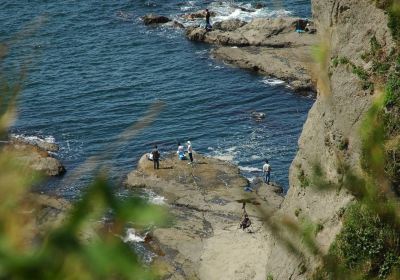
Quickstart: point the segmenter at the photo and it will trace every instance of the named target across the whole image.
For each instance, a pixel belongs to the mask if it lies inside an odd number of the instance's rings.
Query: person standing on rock
[[[265,160],[265,164],[263,166],[264,182],[267,184],[271,183],[270,182],[270,177],[271,167],[268,161],[269,160]]]
[[[206,11],[206,28],[205,26],[206,31],[210,31],[212,28],[211,24],[210,23],[210,16],[211,16],[209,11],[208,9],[204,10]]]
[[[152,153],[153,159],[154,169],[159,169],[159,165],[160,153],[158,149],[157,145],[155,145],[153,151],[152,149]]]
[[[187,151],[189,155],[190,161],[191,162],[187,164],[189,164],[193,163],[193,152],[192,145],[190,141],[187,141]]]

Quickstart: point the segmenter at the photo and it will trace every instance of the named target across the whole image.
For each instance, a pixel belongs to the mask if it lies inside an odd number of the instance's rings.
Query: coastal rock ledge
[[[7,145],[4,146],[4,150],[14,153],[17,159],[31,167],[32,169],[42,173],[48,176],[60,176],[66,172],[65,168],[58,159],[54,158],[51,154],[58,150],[58,145],[51,143],[33,144],[23,140],[11,137]]]
[[[186,37],[190,40],[212,44],[216,46],[212,53],[213,56],[226,62],[242,68],[258,72],[264,75],[285,81],[295,91],[301,93],[315,92],[316,81],[312,77],[311,73],[315,66],[311,54],[312,47],[318,43],[314,28],[310,26],[310,32],[299,33],[295,32],[297,19],[288,17],[286,18],[261,18],[255,19],[249,23],[245,23],[237,20],[229,20],[214,24],[213,31],[207,32],[203,27],[188,27],[186,30]]]
[[[178,160],[176,154],[171,154],[161,160],[159,170],[153,170],[153,162],[148,160],[145,154],[139,161],[138,168],[127,176],[126,185],[130,188],[146,188],[164,197],[169,211],[175,218],[173,225],[167,228],[157,228],[151,234],[153,242],[157,243],[156,250],[159,256],[154,261],[154,265],[161,267],[164,279],[259,279],[265,280],[267,273],[265,266],[269,244],[266,240],[270,234],[264,227],[262,215],[260,209],[267,209],[272,213],[278,209],[283,200],[278,188],[258,182],[259,188],[250,193],[244,192],[244,187],[248,186],[249,182],[239,174],[239,169],[235,166],[223,161],[195,154],[196,163],[189,165],[187,161]],[[245,232],[238,228],[243,213],[242,206],[243,201],[247,201],[246,208],[252,222],[251,232]]]

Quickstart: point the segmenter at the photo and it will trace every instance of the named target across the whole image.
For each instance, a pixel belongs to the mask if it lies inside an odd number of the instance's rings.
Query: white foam
[[[133,242],[144,242],[144,238],[143,238],[136,234],[135,229],[131,228],[128,228],[126,232],[126,234],[122,239],[124,243]]]
[[[263,169],[253,167],[243,166],[239,166],[239,169],[243,171],[250,172],[261,172],[262,170]]]
[[[163,205],[167,202],[166,201],[165,197],[158,195],[152,191],[150,190],[146,190],[147,196],[148,194],[148,199],[150,203],[158,205]]]
[[[253,155],[252,154],[251,159],[256,160],[261,159],[261,156],[257,155]]]
[[[153,204],[160,205],[164,205],[165,203],[165,199],[166,201],[165,197],[161,196],[155,196],[151,198],[150,202]]]
[[[213,155],[212,157],[220,160],[232,162],[234,158],[234,156],[232,155],[225,154],[227,155]]]
[[[284,9],[272,10],[268,7],[264,7],[260,9],[252,9],[251,4],[239,5],[235,5],[230,2],[215,2],[210,5],[210,9],[218,14],[212,19],[213,22],[224,21],[224,20],[237,19],[247,22],[249,22],[256,18],[263,18],[280,17],[287,16],[292,14],[292,12]]]
[[[256,9],[252,8],[251,4],[238,4],[231,1],[215,1],[210,4],[208,8],[213,12],[216,13],[216,16],[211,18],[211,23],[213,23],[233,19],[238,19],[242,21],[249,22],[257,18],[264,18],[283,17],[288,16],[292,14],[292,12],[284,9],[271,9],[267,7],[264,7],[260,9]],[[196,10],[203,9],[205,6],[197,7],[196,1],[188,1],[185,5],[180,8],[182,12],[189,12],[192,10]],[[205,27],[205,22],[203,18],[200,19],[188,20],[183,19],[182,23],[186,26],[193,26],[200,25]]]
[[[55,143],[55,138],[52,136],[47,136],[43,138],[36,136],[28,136],[21,134],[22,135],[12,134],[11,133],[11,137],[17,139],[25,140],[25,141],[33,143],[38,142]]]
[[[196,1],[187,1],[184,6],[181,6],[180,10],[184,12],[187,11],[192,10],[196,5]]]
[[[254,181],[256,178],[257,177],[246,177],[246,178],[250,183]]]
[[[273,86],[285,84],[285,81],[280,80],[278,79],[271,78],[267,78],[262,80],[262,82],[265,84]]]
[[[219,149],[214,149],[211,147],[210,147],[207,149],[213,151],[213,153],[211,155],[211,157],[225,161],[226,161],[234,163],[234,160],[237,154],[238,154],[237,147],[235,146],[221,150]]]

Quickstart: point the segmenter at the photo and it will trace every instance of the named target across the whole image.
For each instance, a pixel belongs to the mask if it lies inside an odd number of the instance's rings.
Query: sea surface
[[[281,82],[236,68],[210,58],[211,46],[185,40],[183,31],[170,27],[145,27],[140,19],[144,14],[155,13],[172,17],[186,25],[204,22],[184,22],[179,15],[208,7],[219,14],[213,21],[231,18],[238,18],[248,21],[255,17],[272,17],[289,15],[299,17],[311,17],[310,1],[300,0],[272,1],[191,1],[175,0],[153,1],[136,0],[104,1],[22,1],[1,1],[0,6],[0,41],[8,43],[9,55],[2,65],[8,78],[14,81],[22,70],[26,75],[18,106],[18,118],[10,130],[11,133],[28,137],[38,137],[59,143],[60,151],[55,155],[66,165],[67,175],[72,174],[88,161],[95,162],[96,168],[105,167],[112,178],[119,184],[133,168],[142,154],[151,150],[156,143],[163,154],[176,150],[177,142],[191,141],[196,152],[227,160],[240,166],[243,175],[251,180],[260,175],[264,159],[269,159],[273,171],[271,179],[288,188],[288,170],[297,150],[297,140],[314,99],[295,94]],[[67,176],[49,181],[42,189],[70,198],[78,197],[93,176],[89,169],[70,181]],[[153,122],[135,130],[135,136],[124,141],[119,140],[130,127],[145,117],[149,109],[162,104]],[[252,2],[262,2],[266,5],[263,9],[252,12],[243,11],[237,7],[252,8]],[[253,110],[267,114],[265,120],[258,122],[250,117]]]

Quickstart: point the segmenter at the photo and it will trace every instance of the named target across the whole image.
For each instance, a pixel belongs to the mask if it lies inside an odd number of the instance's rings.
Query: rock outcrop
[[[51,176],[57,176],[61,175],[65,173],[65,168],[60,162],[60,161],[53,157],[49,152],[53,152],[58,150],[58,146],[56,144],[43,142],[36,144],[30,143],[22,139],[11,138],[8,145],[5,146],[4,149],[11,151],[15,154],[16,158],[29,166],[34,170],[41,172],[46,175]]]
[[[172,20],[167,17],[158,15],[150,14],[142,17],[143,22],[145,25],[149,25],[162,24],[166,23],[171,21]]]
[[[317,42],[317,35],[308,33],[295,33],[296,19],[292,18],[276,18],[274,19],[255,19],[251,22],[246,24],[237,20],[232,20],[214,24],[214,31],[207,32],[204,28],[198,27],[188,27],[186,30],[186,35],[189,40],[203,42],[216,45],[216,47],[212,53],[214,57],[243,68],[255,71],[270,77],[274,77],[287,82],[292,89],[298,92],[309,92],[315,90],[315,79],[312,78],[311,71],[314,67],[314,63],[311,57],[311,49]]]
[[[315,163],[320,165],[328,181],[339,182],[341,175],[340,165],[344,163],[350,166],[353,170],[360,170],[360,161],[361,147],[359,131],[361,122],[374,97],[368,90],[364,90],[359,77],[350,71],[346,65],[333,66],[331,60],[337,57],[345,57],[358,66],[364,68],[369,66],[361,59],[361,55],[370,51],[370,40],[373,35],[388,52],[394,46],[387,24],[387,17],[382,10],[376,9],[374,1],[362,0],[339,1],[335,0],[312,0],[313,12],[320,38],[329,51],[326,59],[329,69],[321,69],[318,82],[318,98],[310,111],[299,141],[299,150],[291,166],[289,179],[290,187],[279,213],[300,222],[304,218],[310,219],[314,223],[320,225],[320,231],[316,233],[316,239],[323,251],[327,251],[335,237],[341,228],[341,214],[343,210],[353,198],[345,189],[324,191],[318,191],[312,187],[311,173]],[[302,261],[296,258],[275,239],[271,241],[267,270],[275,279],[309,279],[313,269],[318,265],[318,261],[308,254]],[[343,141],[348,144],[342,146]]]
[[[151,235],[151,246],[159,255],[154,265],[162,268],[165,279],[241,279],[260,279],[264,280],[266,276],[265,265],[268,249],[267,237],[268,233],[263,227],[261,215],[257,208],[268,209],[271,213],[277,210],[284,199],[279,193],[279,188],[266,185],[259,181],[255,184],[255,191],[248,193],[244,192],[244,187],[248,186],[248,181],[239,174],[238,168],[228,163],[216,159],[208,158],[195,154],[196,163],[188,166],[187,161],[179,161],[175,153],[160,161],[160,170],[153,170],[153,163],[144,156],[140,159],[137,170],[129,174],[126,181],[127,186],[131,188],[145,188],[165,197],[169,212],[175,217],[175,221],[171,227],[155,229]],[[243,213],[242,205],[243,201],[247,201],[246,208],[252,222],[251,234],[238,229]]]
[[[199,11],[186,14],[182,15],[181,17],[187,20],[194,20],[204,18],[206,17],[206,11],[204,10],[199,10]],[[215,17],[216,15],[216,13],[212,11],[210,11],[210,17]]]
[[[228,31],[234,31],[239,28],[242,27],[247,24],[247,23],[238,19],[232,19],[224,21],[218,22],[217,22],[213,25],[213,29],[215,30]]]

